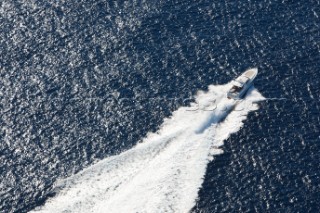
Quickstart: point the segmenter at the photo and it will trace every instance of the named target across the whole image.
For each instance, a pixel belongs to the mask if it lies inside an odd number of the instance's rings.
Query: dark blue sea
[[[42,205],[50,198],[56,196],[53,185],[57,180],[69,177],[101,160],[130,149],[151,132],[156,132],[165,119],[181,106],[186,106],[191,103],[182,100],[191,100],[199,90],[207,90],[209,85],[225,84],[250,67],[256,67],[260,70],[254,86],[267,99],[259,103],[259,109],[249,114],[242,128],[227,139],[223,147],[224,152],[209,163],[193,212],[320,212],[320,99],[320,1],[264,0],[177,0],[173,1],[153,0],[112,0],[47,1],[25,0],[1,0],[0,6],[0,212],[28,212]]]

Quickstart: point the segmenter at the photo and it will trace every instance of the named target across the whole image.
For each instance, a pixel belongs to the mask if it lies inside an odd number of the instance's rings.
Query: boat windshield
[[[241,91],[242,87],[236,86],[235,85],[231,88],[230,92],[233,93],[237,93]]]

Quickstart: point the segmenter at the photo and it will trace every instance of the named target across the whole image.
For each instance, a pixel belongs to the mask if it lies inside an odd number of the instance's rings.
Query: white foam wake
[[[174,112],[172,116],[164,122],[158,133],[149,135],[140,143],[133,148],[117,156],[110,157],[57,184],[57,188],[62,188],[57,195],[47,201],[45,205],[31,212],[106,212],[110,213],[143,212],[149,213],[162,212],[188,212],[195,204],[198,191],[202,184],[208,162],[216,155],[222,153],[220,147],[225,139],[232,133],[237,131],[243,126],[242,122],[250,111],[258,109],[255,102],[264,99],[256,89],[250,89],[245,100],[237,103],[224,97],[231,85],[227,84],[222,86],[210,86],[208,92],[198,94],[196,98],[197,103],[189,107],[183,107]]]

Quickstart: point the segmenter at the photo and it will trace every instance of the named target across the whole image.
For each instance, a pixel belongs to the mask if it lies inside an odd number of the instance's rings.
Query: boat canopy
[[[233,81],[233,85],[238,87],[242,87],[244,85],[242,83],[237,81]]]
[[[244,76],[240,76],[239,79],[238,77],[236,81],[242,84],[242,85],[246,84],[249,80],[250,79]]]

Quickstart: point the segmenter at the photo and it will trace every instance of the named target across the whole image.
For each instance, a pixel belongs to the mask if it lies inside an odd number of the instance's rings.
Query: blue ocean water
[[[249,115],[242,129],[229,137],[224,146],[224,153],[209,164],[203,185],[193,212],[318,212],[320,197],[319,91],[320,27],[319,23],[320,7],[319,1],[215,1],[204,0],[164,1],[106,1],[84,0],[74,2],[49,0],[45,2],[20,0],[3,0],[0,4],[0,160],[0,212],[26,212],[40,206],[50,197],[54,196],[53,185],[57,179],[67,177],[108,156],[120,153],[131,148],[149,132],[154,132],[176,108],[189,104],[181,100],[192,97],[199,90],[206,90],[209,84],[223,84],[229,81],[249,67],[259,67],[259,74],[254,86],[268,99],[260,104],[260,109]]]

